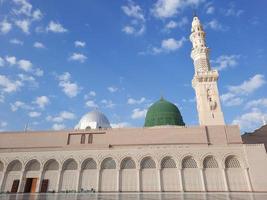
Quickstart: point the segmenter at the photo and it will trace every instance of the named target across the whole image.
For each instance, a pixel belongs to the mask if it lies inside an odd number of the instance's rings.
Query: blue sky
[[[74,128],[82,115],[96,108],[105,113],[114,127],[134,126],[143,127],[146,110],[151,104],[159,99],[161,95],[178,106],[187,125],[198,124],[194,91],[191,85],[194,69],[190,56],[191,46],[189,39],[193,10],[196,9],[207,35],[207,43],[211,50],[211,65],[220,72],[219,87],[225,119],[228,124],[240,124],[242,131],[250,131],[262,126],[264,116],[267,121],[267,86],[266,82],[267,62],[267,2],[263,0],[254,1],[244,0],[229,1],[191,0],[123,0],[119,1],[101,0],[84,1],[80,0],[34,0],[0,0],[0,130],[23,130],[26,123],[34,130]]]

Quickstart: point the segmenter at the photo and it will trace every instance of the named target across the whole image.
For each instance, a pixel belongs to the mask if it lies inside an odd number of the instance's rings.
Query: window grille
[[[233,156],[231,156],[227,158],[225,163],[225,167],[228,168],[240,168],[241,167],[239,162],[237,158]]]
[[[57,161],[55,160],[49,160],[45,166],[44,169],[47,170],[58,170],[59,169],[59,165]]]
[[[121,165],[121,169],[135,169],[136,167],[135,162],[130,158],[126,158],[122,161]]]
[[[39,171],[40,169],[40,164],[37,160],[33,160],[31,161],[27,164],[26,169],[28,171]]]
[[[184,158],[182,162],[182,168],[197,168],[197,164],[195,160],[191,157],[186,157],[188,158]]]
[[[65,162],[63,165],[63,170],[77,170],[78,168],[78,166],[75,160],[74,159],[70,159],[66,161]]]
[[[115,161],[111,158],[107,158],[102,162],[101,167],[101,169],[116,169],[116,165]]]
[[[204,168],[218,168],[218,164],[216,160],[213,156],[209,156],[204,159],[204,163],[203,164]]]
[[[16,160],[14,161],[13,161],[9,164],[7,169],[9,170],[7,171],[21,171],[22,167],[22,165],[20,161]]]
[[[152,168],[156,168],[156,163],[155,165],[154,159],[153,161],[150,157],[148,158],[144,158],[141,163],[141,168],[143,169]]]
[[[97,166],[96,162],[92,159],[88,159],[83,163],[82,167],[83,171],[85,169],[96,169],[97,167]]]
[[[167,157],[163,159],[161,163],[161,168],[176,168],[176,164],[174,160],[172,158],[168,157]]]

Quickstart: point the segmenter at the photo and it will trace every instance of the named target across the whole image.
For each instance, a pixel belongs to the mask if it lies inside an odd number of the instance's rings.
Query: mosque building
[[[225,124],[223,113],[221,108],[217,83],[219,75],[217,70],[211,68],[209,60],[209,49],[206,44],[204,31],[197,15],[193,19],[190,39],[193,46],[191,53],[195,69],[192,85],[195,91],[199,121],[199,126],[185,125],[181,114],[177,106],[162,97],[149,108],[145,118],[144,127],[138,128],[111,128],[108,118],[104,114],[97,110],[85,114],[73,130],[51,131],[5,132],[0,133],[0,192],[26,192],[85,192],[93,190],[97,192],[165,192],[169,191],[184,192],[195,191],[212,192],[244,191],[267,192],[267,158],[264,144],[243,144],[238,126]]]

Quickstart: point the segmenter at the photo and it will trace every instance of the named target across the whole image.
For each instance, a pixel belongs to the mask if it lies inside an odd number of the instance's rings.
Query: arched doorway
[[[100,181],[100,191],[104,192],[111,191],[117,191],[117,178],[116,163],[113,158],[109,157],[109,158],[104,159],[101,164]]]
[[[232,191],[248,191],[248,184],[245,178],[244,170],[241,167],[239,160],[234,156],[228,156],[225,161],[226,175],[228,183],[229,190]]]
[[[207,192],[208,191],[225,191],[223,176],[222,171],[219,167],[217,162],[215,158],[212,156],[208,156],[204,159],[203,164],[203,173],[206,185]]]
[[[15,160],[8,164],[5,177],[4,178],[3,185],[4,187],[3,191],[6,192],[10,192],[15,193],[19,191],[19,187],[21,176],[22,164],[19,160]]]
[[[140,171],[141,169],[141,191],[159,191],[159,187],[158,176],[157,172],[156,165],[155,161],[150,157],[145,157],[141,162]]]
[[[40,180],[40,166],[41,168],[40,162],[35,159],[34,160],[30,160],[27,164],[26,163],[25,170],[22,184],[24,185],[23,190],[26,193],[31,193],[38,192],[38,190],[40,182],[37,181]]]
[[[198,169],[197,164],[193,157],[190,156],[185,158],[182,161],[182,178],[184,186],[184,190],[187,191],[202,191],[202,187],[203,189],[200,173],[200,169]]]
[[[166,157],[162,159],[161,164],[161,171],[162,189],[164,191],[179,191],[180,187],[179,184],[179,180],[178,173],[175,161],[170,157]]]
[[[124,158],[121,163],[120,180],[120,191],[137,191],[137,174],[136,165],[133,159],[128,157],[126,158]]]
[[[91,158],[87,158],[82,164],[81,169],[81,180],[80,185],[81,191],[87,191],[92,189],[96,190],[97,186],[97,165],[95,161]]]
[[[62,167],[61,182],[61,191],[76,191],[77,185],[77,179],[79,178],[78,171],[78,166],[77,162],[73,159],[69,159],[65,161]]]
[[[55,192],[57,191],[58,177],[60,176],[59,167],[59,163],[54,159],[50,159],[52,160],[49,160],[45,163],[43,171],[43,178],[41,186],[41,192]]]

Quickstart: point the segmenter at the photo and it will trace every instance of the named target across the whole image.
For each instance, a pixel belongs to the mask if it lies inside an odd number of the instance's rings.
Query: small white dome
[[[110,123],[107,117],[101,112],[97,110],[95,110],[86,114],[81,118],[79,122],[75,127],[75,129],[81,130],[90,129],[109,128],[111,128]]]

